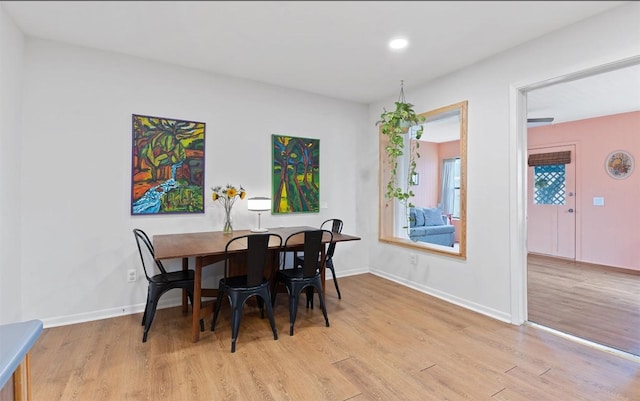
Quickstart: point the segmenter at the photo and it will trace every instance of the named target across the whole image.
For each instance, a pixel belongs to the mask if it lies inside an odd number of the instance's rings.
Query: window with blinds
[[[560,152],[556,152],[533,154],[529,155],[528,160],[528,165],[531,166],[554,165],[559,164],[567,164],[571,163],[571,151],[564,151]]]

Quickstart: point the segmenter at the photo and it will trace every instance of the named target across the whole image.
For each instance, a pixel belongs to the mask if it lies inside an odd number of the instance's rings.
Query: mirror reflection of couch
[[[434,208],[412,207],[410,210],[410,221],[409,236],[411,240],[416,241],[436,244],[446,246],[453,246],[455,241],[455,228],[451,223],[448,216],[443,214],[440,208]]]

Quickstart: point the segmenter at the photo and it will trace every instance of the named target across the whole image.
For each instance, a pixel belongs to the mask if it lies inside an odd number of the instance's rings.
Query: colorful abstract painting
[[[183,213],[204,213],[204,173],[205,123],[179,120],[133,114],[132,119],[133,142],[132,161],[132,178],[131,215],[137,215]]]
[[[320,171],[319,160],[320,151],[318,139],[313,139],[276,135],[272,135],[272,212],[276,214],[314,212],[319,212],[319,175]]]

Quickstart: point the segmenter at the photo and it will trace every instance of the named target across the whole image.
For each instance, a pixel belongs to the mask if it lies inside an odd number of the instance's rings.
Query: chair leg
[[[144,318],[145,324],[142,343],[146,342],[149,329],[150,329],[155,313],[157,305],[159,295],[154,291],[150,291],[149,295],[145,309],[146,310]]]
[[[327,266],[331,271],[333,277],[333,281],[338,295],[338,298],[341,299],[341,295],[337,279],[332,261],[331,263],[327,263]]]
[[[260,311],[260,315],[261,319],[264,319],[264,303],[263,298],[259,297],[257,297],[256,301],[258,305]],[[269,303],[270,300],[266,302]]]
[[[142,318],[142,320],[141,325],[144,326],[146,321],[146,316],[147,316],[149,300],[151,296],[151,291],[149,287],[148,291],[147,300],[144,312]]]
[[[274,337],[274,341],[278,339],[274,316],[273,309],[270,302],[269,303],[270,295],[268,290],[269,289],[265,287],[263,292],[257,297],[261,298],[260,297],[264,300],[264,304],[266,305],[267,313],[270,323]]]
[[[291,289],[290,292],[290,303],[289,307],[290,315],[290,336],[293,336],[294,332],[294,326],[297,312],[298,296],[301,290],[302,289],[298,290]]]
[[[323,313],[325,320],[326,327],[330,327],[327,313],[326,308],[324,297],[322,293],[322,285],[319,276],[314,284],[314,285],[317,290],[320,302],[321,309]]]
[[[271,298],[270,300],[272,307],[275,306],[276,294],[277,296],[278,288],[278,284],[277,281],[274,287],[272,292],[271,293]]]
[[[237,337],[238,337],[239,327],[242,315],[242,311],[244,303],[240,300],[238,296],[232,292],[230,297],[231,305],[232,334],[231,351],[233,353],[235,352]]]
[[[221,307],[222,301],[223,298],[225,293],[223,289],[221,288],[220,287],[217,296],[214,314],[211,326],[211,331],[215,331],[215,327]]]
[[[306,307],[309,308],[313,309],[313,288],[311,287],[307,287],[305,293],[306,291]]]

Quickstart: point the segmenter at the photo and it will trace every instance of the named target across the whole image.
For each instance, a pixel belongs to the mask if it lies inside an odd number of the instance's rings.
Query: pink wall
[[[576,260],[584,262],[640,270],[640,166],[636,165],[635,170],[627,179],[612,179],[605,170],[605,161],[609,153],[618,150],[625,150],[633,156],[636,164],[640,162],[640,111],[595,118],[528,129],[528,147],[538,147],[542,145],[557,145],[576,144]],[[593,197],[604,197],[604,206],[593,206]],[[536,229],[535,222],[529,221],[529,229]]]
[[[458,157],[460,156],[460,140],[445,142],[439,144],[439,150],[440,164],[443,159]]]

